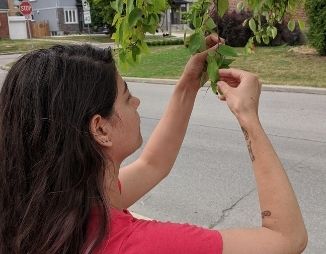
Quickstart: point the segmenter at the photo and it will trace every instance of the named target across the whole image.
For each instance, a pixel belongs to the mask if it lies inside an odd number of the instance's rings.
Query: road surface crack
[[[247,193],[242,196],[237,200],[229,207],[225,209],[222,210],[222,214],[218,219],[217,221],[210,224],[208,228],[211,229],[215,227],[220,223],[228,216],[228,212],[234,209],[239,203],[241,201],[245,198],[247,197],[257,189],[255,188],[253,188]]]

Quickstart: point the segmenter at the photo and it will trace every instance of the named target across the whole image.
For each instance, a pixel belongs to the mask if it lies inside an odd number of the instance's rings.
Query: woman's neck
[[[110,206],[120,210],[125,209],[122,205],[122,197],[120,188],[120,184],[118,176],[119,171],[117,167],[116,170],[109,170],[105,171],[104,180],[104,185],[105,197],[109,202]]]

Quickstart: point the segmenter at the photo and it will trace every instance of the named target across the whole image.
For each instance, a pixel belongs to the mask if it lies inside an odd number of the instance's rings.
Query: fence
[[[34,22],[30,22],[31,28],[32,37],[35,38],[41,38],[46,36],[50,36],[49,25],[47,21],[32,21]]]

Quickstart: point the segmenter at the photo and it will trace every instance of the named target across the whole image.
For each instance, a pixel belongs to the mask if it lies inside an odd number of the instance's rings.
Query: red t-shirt
[[[95,252],[97,254],[180,254],[222,254],[222,237],[218,231],[210,230],[187,224],[180,224],[167,222],[149,221],[134,218],[127,210],[122,211],[112,208],[110,209],[110,232]],[[97,228],[98,223],[96,210],[93,210],[90,215],[88,231],[88,239],[92,239]]]

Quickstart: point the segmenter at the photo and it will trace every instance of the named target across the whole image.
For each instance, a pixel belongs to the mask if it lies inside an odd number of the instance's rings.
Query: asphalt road
[[[255,185],[249,157],[242,133],[235,119],[225,104],[219,101],[207,89],[202,89],[198,96],[185,140],[173,170],[167,178],[132,207],[131,210],[142,215],[159,220],[190,223],[216,229],[235,227],[260,226],[260,213]],[[309,244],[304,254],[321,254],[326,252],[326,219],[326,165],[326,95],[276,92],[264,91],[261,97],[260,115],[261,121],[284,165],[292,183],[301,207],[309,235]],[[142,131],[145,143],[157,123],[172,92],[173,86],[129,83],[130,90],[141,99],[140,113]],[[6,72],[0,69],[0,83],[2,83]],[[141,150],[128,159],[126,163],[135,159]]]
[[[225,104],[217,100],[209,90],[206,94],[206,89],[202,89],[198,96],[185,140],[173,170],[167,178],[132,207],[132,211],[157,220],[191,223],[217,229],[235,227],[260,226],[260,212],[251,165],[243,135],[235,119]],[[314,254],[325,253],[326,247],[326,222],[324,218],[326,214],[326,125],[326,96],[292,93],[268,92],[262,92],[260,111],[261,122],[281,159],[297,194],[309,234],[309,245],[304,253]],[[172,86],[144,84],[129,84],[131,91],[141,99],[140,113],[143,137],[146,142],[161,115],[173,88]],[[134,160],[136,154],[127,161]]]

